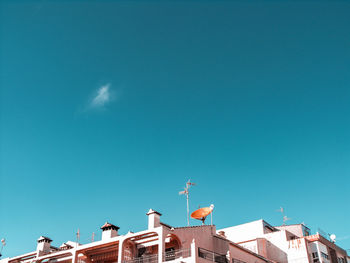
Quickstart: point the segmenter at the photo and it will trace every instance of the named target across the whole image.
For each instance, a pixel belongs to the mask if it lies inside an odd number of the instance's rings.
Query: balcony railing
[[[154,255],[149,255],[135,258],[130,260],[123,261],[123,263],[154,263],[158,262],[158,254],[152,254]]]
[[[178,258],[183,258],[190,257],[191,255],[191,250],[189,249],[182,249],[180,250],[168,251],[164,253],[163,260],[164,261],[169,261],[174,260]],[[158,261],[158,254],[154,254],[152,255],[144,256],[135,258],[130,260],[123,261],[123,263],[157,263]]]
[[[202,258],[206,259],[213,262],[222,263],[229,263],[226,257],[226,255],[219,254],[212,251],[207,250],[202,248],[198,248],[198,256]]]
[[[174,260],[181,257],[183,258],[190,257],[191,255],[191,250],[189,249],[183,249],[179,250],[169,251],[165,252],[164,257],[164,261],[169,261]]]

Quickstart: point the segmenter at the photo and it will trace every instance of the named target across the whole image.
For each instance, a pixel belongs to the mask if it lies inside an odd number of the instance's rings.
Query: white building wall
[[[306,240],[302,238],[300,239],[288,240],[287,238],[289,234],[286,230],[282,230],[280,231],[271,233],[265,235],[266,240],[267,242],[266,247],[267,253],[267,257],[277,262],[284,263],[309,263],[309,258],[307,244]]]
[[[319,258],[320,258],[320,262],[324,263],[328,263],[332,262],[330,260],[330,255],[329,255],[327,246],[320,242],[317,241],[315,242],[319,249],[320,253]],[[322,257],[322,253],[323,253],[328,256],[328,259],[326,259],[323,255]]]
[[[8,263],[8,262],[10,258],[3,258],[5,259],[0,259],[0,263]]]
[[[312,260],[312,262],[317,259],[320,260],[320,253],[317,245],[316,242],[311,242],[313,243],[309,243],[309,251],[310,257]],[[313,258],[312,253],[317,253],[317,257],[315,258]]]
[[[253,252],[258,254],[258,241],[256,240],[254,240],[252,241],[239,244],[240,245],[245,248],[248,249]]]
[[[251,240],[255,239],[255,238],[263,236],[264,234],[263,220],[259,220],[247,223],[236,226],[226,228],[218,230],[218,232],[223,231],[224,231],[227,238],[232,241],[237,243],[239,242]]]
[[[288,245],[287,256],[288,254],[288,262],[293,263],[299,263],[310,262],[310,257],[308,251],[308,245],[307,241],[303,238],[292,240],[287,241]]]

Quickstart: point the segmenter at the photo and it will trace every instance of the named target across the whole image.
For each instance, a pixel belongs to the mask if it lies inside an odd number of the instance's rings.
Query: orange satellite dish
[[[205,220],[208,215],[211,214],[214,208],[214,205],[212,204],[208,207],[201,208],[195,211],[191,214],[191,218],[199,220],[201,220],[204,225],[205,221]]]

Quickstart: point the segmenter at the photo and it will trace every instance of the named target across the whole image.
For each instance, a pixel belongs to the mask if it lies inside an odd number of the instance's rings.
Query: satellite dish
[[[335,243],[336,237],[336,235],[335,234],[331,234],[330,237],[331,241],[334,243]]]
[[[191,218],[199,220],[201,220],[203,225],[204,225],[206,217],[210,214],[211,214],[214,208],[214,205],[212,204],[208,207],[201,208],[195,211],[191,214]]]

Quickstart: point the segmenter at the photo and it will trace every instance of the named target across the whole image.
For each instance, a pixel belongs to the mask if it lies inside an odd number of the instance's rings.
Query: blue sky
[[[347,1],[163,1],[1,1],[1,39],[0,48],[1,128],[0,236],[8,239],[3,256],[12,256],[34,250],[39,235],[47,235],[58,245],[67,240],[74,240],[77,229],[81,231],[81,242],[88,242],[93,231],[100,237],[99,227],[107,220],[121,227],[120,232],[144,230],[147,224],[146,213],[150,207],[163,213],[162,221],[180,227],[186,224],[186,201],[178,193],[189,178],[198,184],[191,191],[191,210],[215,203],[214,223],[221,228],[262,218],[275,225],[282,224],[281,216],[276,210],[283,205],[291,223],[305,222],[315,233],[319,227],[338,236],[338,245],[350,250],[349,205],[350,173],[350,48],[350,5]]]

